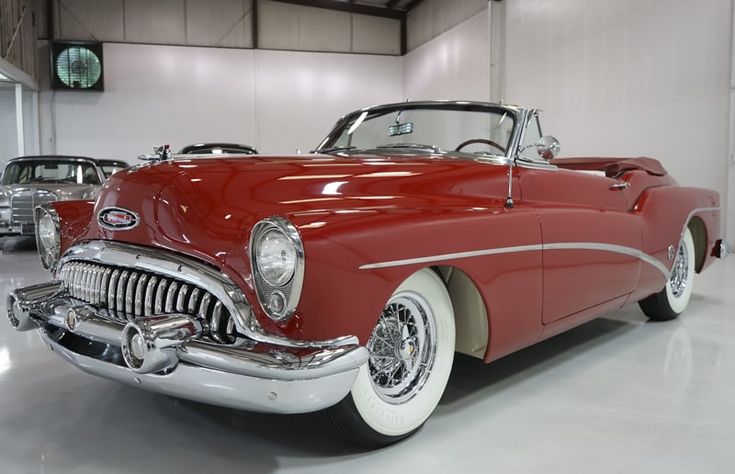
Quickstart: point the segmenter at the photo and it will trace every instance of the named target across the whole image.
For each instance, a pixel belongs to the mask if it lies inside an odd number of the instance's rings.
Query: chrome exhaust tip
[[[199,319],[184,315],[164,315],[147,318],[138,318],[128,323],[124,328],[121,335],[121,347],[123,358],[127,366],[136,373],[145,374],[160,372],[173,368],[179,363],[177,352],[178,347],[187,340],[200,334],[206,329]]]
[[[10,323],[13,328],[18,331],[26,331],[38,328],[38,326],[31,317],[30,308],[22,304],[15,292],[11,292],[7,297],[6,304],[7,316]]]

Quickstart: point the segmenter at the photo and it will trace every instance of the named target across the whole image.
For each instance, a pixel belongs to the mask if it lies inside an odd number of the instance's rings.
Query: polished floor
[[[213,473],[308,472],[362,472],[623,473],[735,473],[735,257],[717,263],[698,278],[690,307],[679,320],[668,323],[648,323],[634,305],[487,366],[467,357],[458,357],[445,395],[433,417],[415,437],[382,451],[361,453],[332,435],[317,415],[279,416],[245,413],[181,401],[96,378],[67,365],[44,347],[33,332],[15,333],[4,320],[4,297],[11,288],[48,279],[38,263],[32,241],[0,238],[0,421],[0,473],[128,473],[209,472]]]

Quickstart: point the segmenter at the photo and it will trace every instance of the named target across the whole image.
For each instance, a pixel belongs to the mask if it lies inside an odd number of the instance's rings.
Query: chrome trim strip
[[[386,268],[401,266],[437,262],[465,258],[510,253],[543,250],[597,250],[623,254],[635,257],[652,266],[661,272],[667,280],[670,276],[670,269],[659,260],[641,250],[625,246],[594,242],[561,242],[553,243],[506,247],[444,254],[365,264],[357,267],[362,270]],[[684,233],[691,218],[699,212],[720,211],[720,207],[703,207],[693,209],[686,217],[679,239],[683,238]]]
[[[653,266],[658,270],[668,279],[669,275],[669,269],[657,259],[637,249],[629,247],[611,244],[588,242],[564,242],[560,243],[538,244],[521,246],[505,247],[447,254],[375,263],[359,266],[360,270],[385,268],[415,264],[428,263],[457,259],[491,255],[532,251],[553,250],[597,250],[628,255],[635,257]]]
[[[369,269],[375,269],[434,262],[490,255],[531,251],[542,250],[542,244],[487,249],[463,252],[452,253],[398,260],[367,264],[362,265],[358,268],[362,270]]]
[[[563,243],[559,243],[543,244],[543,250],[598,250],[627,255],[635,257],[656,268],[668,280],[670,273],[669,269],[660,261],[654,257],[647,254],[640,250],[634,248],[612,244],[584,242],[567,242]]]

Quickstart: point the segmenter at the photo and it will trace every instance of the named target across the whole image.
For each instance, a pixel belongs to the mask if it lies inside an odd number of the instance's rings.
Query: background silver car
[[[34,208],[41,204],[58,200],[94,199],[106,179],[115,172],[127,167],[127,163],[116,160],[100,160],[86,157],[70,156],[45,155],[21,157],[9,160],[0,177],[0,237],[11,235],[34,235]]]

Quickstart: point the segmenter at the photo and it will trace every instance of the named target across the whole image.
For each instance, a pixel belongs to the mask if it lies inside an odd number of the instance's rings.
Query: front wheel
[[[367,344],[370,355],[369,361],[361,368],[350,393],[345,399],[325,412],[327,420],[343,437],[356,444],[373,448],[392,444],[411,435],[419,429],[435,409],[445,389],[453,364],[455,341],[455,327],[451,300],[444,284],[434,271],[424,269],[412,275],[399,286],[387,302]]]
[[[691,296],[693,287],[695,270],[695,248],[693,238],[689,229],[687,228],[680,242],[672,268],[669,280],[663,290],[640,301],[639,305],[648,318],[659,321],[676,319],[687,306]]]

